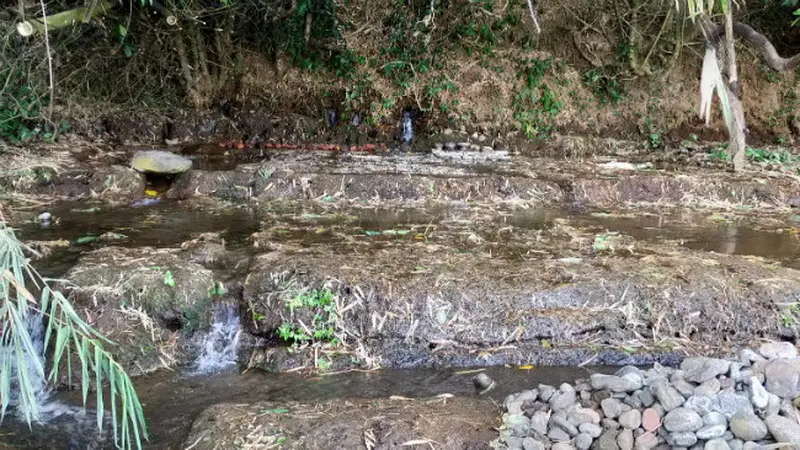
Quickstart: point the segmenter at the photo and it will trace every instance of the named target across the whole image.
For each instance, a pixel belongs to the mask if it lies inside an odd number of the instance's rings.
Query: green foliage
[[[610,105],[614,105],[623,99],[626,94],[626,87],[623,81],[621,81],[617,75],[606,75],[596,68],[585,73],[582,78],[583,82],[592,92],[595,98],[601,106]]]
[[[319,290],[315,289],[299,293],[285,301],[284,307],[288,310],[290,319],[282,323],[277,331],[278,336],[296,346],[319,342],[327,342],[334,344],[339,342],[335,335],[335,330],[338,319],[334,294],[329,288]],[[311,323],[305,324],[299,316],[311,316]]]
[[[789,304],[784,307],[780,315],[780,320],[782,325],[786,328],[790,328],[794,327],[800,318],[800,298],[794,302]]]
[[[656,149],[662,145],[662,137],[663,129],[655,124],[654,118],[656,111],[656,103],[652,100],[647,103],[647,113],[644,115],[638,113],[636,114],[638,118],[637,125],[639,133],[646,138],[646,141],[649,148]]]
[[[224,284],[220,281],[216,281],[210,289],[209,287],[209,294],[212,296],[224,296],[226,293],[226,289],[225,291]]]
[[[0,80],[3,84],[0,93],[0,137],[14,144],[28,143],[38,139],[49,141],[53,140],[54,133],[44,131],[45,122],[43,116],[43,110],[47,105],[46,98],[42,98],[36,90],[32,87],[27,78],[20,74],[12,67],[2,67],[0,71]],[[72,127],[64,121],[58,125],[58,132],[66,132]]]
[[[86,405],[90,385],[96,386],[97,426],[102,431],[105,410],[104,379],[108,382],[108,388],[115,445],[121,449],[141,448],[142,438],[149,439],[141,405],[131,381],[123,368],[103,346],[110,342],[80,318],[68,300],[58,291],[51,289],[49,280],[41,277],[23,253],[24,245],[18,241],[12,230],[0,219],[0,254],[5,255],[0,261],[0,291],[3,297],[0,306],[3,351],[0,355],[0,422],[4,416],[9,404],[12,386],[12,376],[16,374],[14,387],[19,393],[20,408],[29,424],[40,417],[31,373],[51,383],[59,382],[59,368],[66,358],[67,374],[71,384],[74,360],[80,369],[83,401]],[[45,333],[43,349],[52,350],[51,370],[46,374],[26,324],[29,315],[38,310],[44,317]],[[29,288],[38,293],[38,298],[31,292]]]
[[[523,81],[523,87],[515,93],[513,102],[514,118],[519,126],[524,132],[529,140],[549,138],[553,130],[553,119],[563,107],[563,103],[557,99],[554,93],[544,81],[545,75],[556,74],[554,59],[550,58],[546,59],[533,58],[520,61],[517,74],[518,78]]]
[[[785,150],[778,150],[778,151],[766,149],[756,149],[748,147],[745,153],[747,159],[753,162],[764,162],[778,164],[785,164],[791,162],[792,158],[790,153]]]

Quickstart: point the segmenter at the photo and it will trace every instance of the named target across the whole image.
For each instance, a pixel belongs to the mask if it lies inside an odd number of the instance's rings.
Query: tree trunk
[[[728,73],[728,93],[732,115],[732,125],[729,131],[729,159],[732,159],[734,170],[738,171],[743,169],[745,164],[746,143],[745,132],[745,124],[742,104],[738,97],[738,80],[735,50],[735,38],[733,28],[733,18],[732,14],[733,6],[732,2],[728,2],[725,20],[725,38],[726,54]]]

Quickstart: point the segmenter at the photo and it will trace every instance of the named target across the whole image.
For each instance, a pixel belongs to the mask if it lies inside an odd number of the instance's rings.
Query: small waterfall
[[[211,330],[204,335],[199,345],[200,351],[193,370],[193,374],[204,374],[216,371],[236,364],[240,338],[241,328],[238,307],[234,304],[219,303],[214,306]]]
[[[67,405],[52,398],[53,392],[47,383],[47,366],[43,351],[45,330],[43,315],[39,312],[29,311],[26,317],[25,325],[30,336],[35,354],[31,355],[23,350],[27,368],[27,376],[34,391],[35,408],[39,411],[39,424],[52,424],[68,417],[70,422],[86,418],[86,411],[82,408]],[[12,379],[12,386],[9,403],[14,419],[24,423],[26,415],[19,397],[19,392],[17,386],[17,366],[15,361],[12,357],[11,367]],[[2,346],[0,350],[0,354],[4,355],[12,351],[10,346]],[[44,378],[36,369],[37,364],[41,365],[45,372]],[[90,420],[86,423],[95,423]]]
[[[402,124],[401,140],[406,144],[410,143],[413,139],[414,135],[413,130],[412,116],[410,111],[404,111],[403,115]]]

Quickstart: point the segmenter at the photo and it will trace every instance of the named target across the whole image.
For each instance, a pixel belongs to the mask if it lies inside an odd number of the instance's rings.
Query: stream
[[[242,329],[235,306],[217,305],[211,328],[197,340],[199,357],[190,364],[175,371],[162,371],[136,378],[134,382],[144,409],[151,436],[147,449],[179,449],[194,418],[207,407],[220,402],[295,401],[312,403],[331,399],[404,397],[419,398],[446,394],[473,399],[489,408],[495,408],[507,394],[542,383],[558,385],[610,367],[540,367],[524,370],[512,367],[441,369],[384,370],[308,376],[297,373],[269,373],[255,369],[240,373],[236,360]],[[458,212],[446,209],[360,210],[328,215],[323,212],[242,207],[228,210],[210,211],[165,201],[151,206],[110,209],[90,204],[57,204],[49,210],[58,221],[45,227],[33,221],[13,224],[23,241],[67,240],[69,244],[39,261],[38,267],[45,276],[56,277],[64,274],[85,251],[104,245],[175,247],[200,233],[218,232],[229,247],[249,251],[251,234],[276,221],[296,227],[305,245],[325,244],[325,238],[305,230],[345,223],[353,230],[389,230],[412,226],[450,226]],[[602,232],[619,232],[644,241],[672,240],[688,248],[719,253],[760,256],[799,268],[800,242],[795,234],[778,229],[761,229],[746,223],[682,222],[684,218],[674,215],[650,215],[631,217],[541,209],[509,212],[489,219],[490,226],[547,229],[555,219],[567,219],[574,225]],[[94,413],[81,409],[81,392],[58,392],[39,396],[39,401],[46,408],[45,423],[34,425],[31,431],[14,417],[8,417],[0,428],[0,448],[57,449],[114,448],[111,441],[98,438]],[[484,370],[496,383],[496,387],[485,395],[478,395],[472,381],[476,370]],[[126,236],[118,241],[80,240],[87,236],[100,236],[108,232]]]

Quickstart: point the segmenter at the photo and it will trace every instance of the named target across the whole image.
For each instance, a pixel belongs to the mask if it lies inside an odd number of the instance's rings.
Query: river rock
[[[594,444],[593,448],[599,450],[619,450],[619,447],[617,441],[618,432],[615,430],[605,430],[599,438]]]
[[[769,394],[756,377],[751,377],[749,389],[750,399],[753,405],[757,408],[763,409],[766,408],[769,402]]]
[[[617,435],[617,443],[620,449],[621,450],[633,450],[634,440],[632,430],[628,429],[624,429]]]
[[[579,450],[588,450],[591,446],[593,442],[593,437],[586,433],[579,433],[573,440],[574,446]]]
[[[700,429],[696,433],[697,437],[702,440],[706,440],[710,439],[719,438],[723,436],[727,430],[727,426],[720,424],[718,425],[705,425]]]
[[[730,447],[726,441],[721,439],[711,439],[706,442],[704,446],[704,450],[730,450]]]
[[[723,414],[727,417],[730,417],[737,412],[743,411],[753,413],[753,408],[748,397],[744,394],[735,392],[732,388],[728,388],[719,393],[717,397],[719,403],[714,406],[717,411]]]
[[[659,428],[661,424],[661,417],[657,410],[653,408],[648,408],[643,411],[642,418],[642,426],[645,431],[651,432]]]
[[[707,381],[698,386],[694,390],[694,395],[704,397],[712,397],[716,395],[721,389],[721,385],[719,380],[715,378]]]
[[[555,411],[564,410],[575,403],[577,398],[575,390],[570,384],[565,383],[560,386],[558,391],[553,394],[549,401],[550,406]]]
[[[693,395],[694,396],[689,397],[683,405],[684,408],[692,409],[702,416],[712,411],[714,408],[716,402],[709,397]]]
[[[131,161],[131,167],[139,172],[169,175],[179,174],[187,171],[192,168],[192,159],[166,151],[158,150],[149,150],[147,151],[140,151],[136,153]]]
[[[568,419],[573,425],[578,426],[584,423],[590,423],[599,424],[601,419],[599,413],[593,410],[588,408],[576,407],[568,412]]]
[[[688,432],[673,432],[668,435],[667,440],[673,448],[678,447],[689,447],[697,443],[698,439],[694,433]]]
[[[742,450],[763,450],[763,446],[760,444],[753,442],[746,442],[741,445]]]
[[[656,435],[648,432],[636,437],[634,442],[635,448],[640,449],[651,449],[657,446],[659,441]]]
[[[606,418],[614,419],[624,412],[631,409],[629,406],[624,404],[618,400],[613,398],[606,398],[601,403],[601,407]]]
[[[555,443],[551,448],[551,450],[573,450],[575,449],[572,444],[566,443]]]
[[[507,397],[505,402],[505,406],[509,414],[521,414],[523,410],[522,408],[525,403],[529,401],[534,402],[538,396],[538,392],[529,390],[527,390],[518,394],[514,394]]]
[[[723,374],[728,373],[730,366],[730,362],[725,360],[712,358],[700,357],[695,358],[687,358],[682,362],[680,367],[685,373],[684,380],[697,383],[702,383]]]
[[[800,394],[800,359],[773,359],[766,366],[764,372],[766,380],[766,387],[768,391],[785,399],[791,399]]]
[[[715,425],[723,425],[727,430],[727,424],[728,422],[726,417],[722,414],[716,411],[712,411],[703,416],[704,425],[710,426]]]
[[[547,412],[539,411],[533,414],[530,419],[530,426],[531,430],[539,434],[544,435],[547,433],[548,424],[550,415]]]
[[[754,363],[758,361],[764,360],[764,358],[754,351],[750,349],[743,349],[739,354],[739,359],[745,366],[749,367]]]
[[[552,427],[546,436],[554,442],[565,442],[570,440],[571,436],[565,431],[557,427]]]
[[[517,436],[509,436],[506,440],[506,445],[509,450],[518,450],[523,448],[524,442],[524,438]]]
[[[645,388],[641,390],[638,394],[639,400],[644,407],[648,407],[652,406],[655,402],[655,398],[652,391],[649,387],[645,387]]]
[[[765,419],[765,424],[775,440],[779,442],[784,442],[791,443],[796,448],[800,448],[800,425],[795,420],[777,415],[771,415]]]
[[[602,433],[603,429],[599,425],[590,423],[583,423],[578,427],[581,434],[585,434],[589,435],[593,439],[598,438]]]
[[[731,362],[730,368],[728,373],[728,377],[735,382],[742,382],[745,378],[742,373],[742,369],[743,365],[741,362],[737,362],[733,361],[735,362]]]
[[[677,408],[667,413],[665,417],[663,423],[666,430],[673,433],[692,432],[699,430],[703,425],[703,421],[700,415],[695,411],[685,408]],[[675,444],[679,446],[684,444]]]
[[[765,438],[767,434],[767,426],[756,415],[750,412],[741,411],[732,415],[729,421],[729,427],[735,436],[745,441],[756,441]]]
[[[576,426],[571,423],[565,418],[556,415],[552,415],[550,419],[550,426],[554,428],[559,428],[567,433],[570,437],[574,436],[578,434],[578,430]]]
[[[642,384],[641,378],[637,379],[632,377],[621,377],[613,375],[593,374],[590,378],[592,388],[596,390],[608,389],[613,392],[631,392],[641,388]]]
[[[533,438],[528,437],[523,440],[522,445],[523,450],[547,450],[544,444]]]
[[[777,414],[780,412],[781,405],[782,401],[776,394],[768,393],[768,402],[767,406],[764,411],[766,416]]]
[[[796,358],[798,355],[796,346],[789,342],[773,342],[771,343],[765,343],[759,347],[758,352],[760,355],[767,359],[790,358]]]
[[[685,398],[676,389],[665,382],[656,384],[653,388],[654,390],[654,395],[664,409],[664,410],[668,412],[680,406],[685,402]]]
[[[539,399],[544,402],[548,402],[555,393],[557,388],[549,385],[541,384],[537,388],[539,395]]]
[[[530,428],[530,419],[522,414],[506,414],[505,417],[506,426],[507,426],[512,436],[527,436],[528,432]]]
[[[632,430],[639,428],[641,424],[641,414],[637,409],[633,409],[623,413],[619,415],[618,421],[622,427]]]

